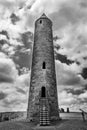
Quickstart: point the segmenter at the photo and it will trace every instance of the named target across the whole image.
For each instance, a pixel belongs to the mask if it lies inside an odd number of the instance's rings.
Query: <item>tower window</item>
[[[43,86],[41,89],[41,97],[46,97],[46,88]]]
[[[46,69],[46,63],[44,61],[42,67],[44,69]]]
[[[40,25],[42,22],[42,20],[40,20]]]

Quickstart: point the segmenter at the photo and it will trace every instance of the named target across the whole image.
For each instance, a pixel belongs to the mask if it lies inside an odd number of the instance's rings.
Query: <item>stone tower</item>
[[[27,113],[27,118],[30,120],[40,120],[40,124],[44,125],[49,124],[52,119],[59,119],[58,104],[57,92],[56,77],[55,68],[54,53],[53,42],[52,27],[52,23],[50,19],[44,14],[40,17],[40,18],[36,20],[35,25],[34,40],[33,53],[32,58],[31,75],[30,85],[29,96],[28,106]]]

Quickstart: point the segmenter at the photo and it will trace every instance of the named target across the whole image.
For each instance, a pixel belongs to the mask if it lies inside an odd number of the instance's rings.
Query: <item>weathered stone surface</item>
[[[50,119],[57,118],[57,119],[59,118],[58,105],[57,93],[56,78],[55,69],[54,54],[53,43],[52,26],[52,22],[46,17],[42,17],[38,19],[35,24],[34,44],[33,49],[32,63],[31,70],[31,79],[30,83],[29,100],[28,105],[27,118],[30,119],[34,120],[39,119],[39,102],[41,94],[41,90],[42,86],[45,86],[46,88],[46,97],[48,98],[50,111],[49,116],[50,114]],[[43,69],[43,63],[44,61],[46,65],[46,69]]]

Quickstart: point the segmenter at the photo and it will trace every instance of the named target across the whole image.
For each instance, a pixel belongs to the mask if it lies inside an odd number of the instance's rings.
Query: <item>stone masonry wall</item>
[[[47,18],[41,18],[37,20],[35,24],[34,44],[33,51],[32,61],[31,74],[31,80],[30,84],[29,99],[28,110],[27,115],[29,119],[39,119],[39,104],[41,88],[43,86],[47,87],[46,88],[46,95],[49,101],[50,115],[51,120],[54,117],[59,118],[58,107],[57,92],[56,81],[55,66],[54,57],[53,42],[52,29],[52,25],[51,21]],[[42,65],[44,61],[46,64],[46,69],[44,69],[43,70]]]

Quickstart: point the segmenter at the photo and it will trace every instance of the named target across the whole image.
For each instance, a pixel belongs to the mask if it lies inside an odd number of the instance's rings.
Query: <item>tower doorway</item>
[[[42,67],[44,69],[46,69],[46,64],[47,63],[43,62]]]
[[[46,97],[46,88],[43,86],[41,89],[41,97],[44,98]]]

